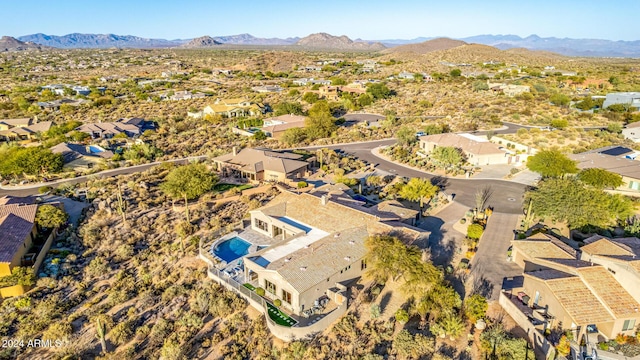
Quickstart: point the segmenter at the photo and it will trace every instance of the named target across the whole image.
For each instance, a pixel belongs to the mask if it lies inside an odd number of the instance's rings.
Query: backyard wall
[[[545,354],[545,359],[553,359],[555,354],[555,348],[546,339],[534,326],[529,320],[515,305],[508,297],[505,292],[501,292],[499,298],[499,303],[506,312],[528,335],[528,341],[532,344],[534,349],[541,353]]]

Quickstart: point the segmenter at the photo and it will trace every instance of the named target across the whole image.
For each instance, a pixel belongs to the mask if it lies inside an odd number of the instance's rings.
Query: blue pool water
[[[251,244],[241,238],[237,237],[233,237],[218,244],[214,250],[214,254],[223,260],[229,263],[247,254],[248,254],[248,250]]]

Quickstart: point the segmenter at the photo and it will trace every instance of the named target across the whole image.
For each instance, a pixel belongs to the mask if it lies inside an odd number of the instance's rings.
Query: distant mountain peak
[[[446,50],[468,44],[463,41],[442,37],[438,38],[429,40],[420,43],[403,45],[395,47],[385,50],[386,53],[398,53],[402,52],[409,53],[424,54],[436,51],[442,50]]]
[[[295,45],[308,48],[327,49],[352,50],[381,50],[386,47],[379,42],[371,43],[360,41],[354,41],[345,35],[337,36],[322,32],[311,34],[297,41]]]
[[[190,41],[187,43],[182,45],[182,47],[194,48],[205,47],[210,47],[220,45],[222,45],[222,42],[220,42],[213,38],[209,36],[203,36],[201,37],[195,38]]]
[[[32,42],[24,42],[10,36],[3,36],[0,39],[0,52],[9,51],[37,50],[40,50],[47,47],[36,44]]]

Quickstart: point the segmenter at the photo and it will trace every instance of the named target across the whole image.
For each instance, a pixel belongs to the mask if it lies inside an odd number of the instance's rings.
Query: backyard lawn
[[[268,302],[266,302],[267,307],[270,318],[279,325],[287,327],[291,327],[297,323],[297,321],[293,319],[281,311],[276,307]]]

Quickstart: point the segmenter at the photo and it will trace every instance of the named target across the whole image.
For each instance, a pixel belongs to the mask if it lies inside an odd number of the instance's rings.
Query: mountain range
[[[597,39],[579,39],[548,37],[544,38],[534,35],[523,38],[516,35],[480,35],[457,39],[469,43],[475,43],[493,46],[500,49],[523,48],[531,50],[542,50],[570,56],[631,57],[640,57],[640,41],[617,41]],[[310,35],[304,38],[261,38],[248,34],[209,37],[208,44],[193,44],[193,47],[211,46],[212,42],[230,45],[254,45],[269,46],[292,45],[310,48],[317,48],[343,50],[363,50],[376,51],[389,47],[424,42],[435,37],[422,37],[408,40],[398,39],[376,40],[352,40],[345,36],[335,36],[324,33]],[[177,39],[173,40],[144,38],[130,35],[98,34],[83,34],[75,33],[62,36],[39,34],[20,36],[16,40],[57,48],[109,48],[113,47],[132,48],[150,48],[179,47],[195,39]]]

